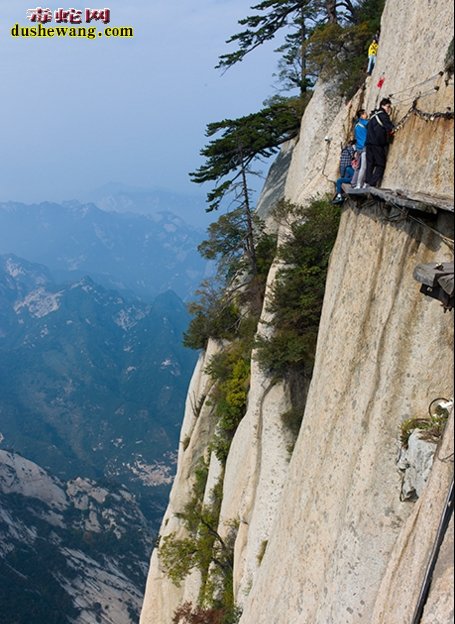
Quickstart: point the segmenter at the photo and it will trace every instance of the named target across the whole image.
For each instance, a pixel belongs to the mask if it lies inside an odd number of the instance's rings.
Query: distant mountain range
[[[17,203],[0,203],[0,254],[13,253],[30,261],[46,265],[57,282],[73,281],[88,275],[99,284],[116,290],[125,295],[139,296],[150,302],[156,295],[171,289],[184,300],[190,298],[209,269],[206,263],[197,252],[197,246],[205,236],[203,230],[189,225],[179,217],[167,210],[144,215],[122,212],[129,207],[127,196],[121,194],[103,199],[114,212],[102,210],[93,204],[82,204],[78,202],[67,202],[63,205],[51,203],[28,205]]]
[[[72,202],[61,205],[47,203],[31,206],[15,203],[0,204],[0,624],[137,624],[153,536],[159,528],[175,470],[177,446],[187,388],[197,355],[182,347],[182,335],[190,319],[182,299],[191,296],[208,269],[195,249],[204,234],[168,211],[147,216],[124,212],[106,212],[92,205]]]
[[[175,468],[175,457],[186,391],[197,355],[183,348],[180,340],[189,320],[184,303],[171,290],[158,296],[151,304],[125,298],[86,277],[70,283],[58,284],[47,267],[7,254],[0,257],[0,624],[137,624],[153,537],[159,527]]]
[[[172,478],[174,459],[188,382],[197,356],[181,346],[182,334],[189,321],[183,302],[172,291],[159,295],[151,305],[124,299],[116,292],[106,290],[87,277],[63,286],[56,284],[46,268],[11,255],[0,256],[0,447],[15,450],[61,479],[102,477],[127,484],[132,491],[143,495],[145,508],[152,522],[158,523]]]
[[[151,188],[137,188],[125,184],[112,182],[90,192],[85,193],[77,198],[83,203],[93,203],[103,210],[110,212],[133,213],[148,216],[161,212],[170,212],[179,216],[186,222],[198,227],[206,227],[211,220],[205,212],[206,204],[206,199],[204,195],[183,193],[155,187]]]

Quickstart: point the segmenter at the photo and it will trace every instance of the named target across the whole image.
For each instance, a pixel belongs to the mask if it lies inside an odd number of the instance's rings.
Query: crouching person
[[[360,162],[358,156],[358,154],[355,150],[355,142],[351,141],[341,152],[340,161],[340,176],[336,182],[336,194],[332,202],[336,204],[344,202],[344,199],[342,185],[351,183],[355,174],[356,170],[359,166]]]

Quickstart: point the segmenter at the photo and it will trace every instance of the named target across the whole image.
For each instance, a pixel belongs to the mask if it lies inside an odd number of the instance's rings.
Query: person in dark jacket
[[[390,99],[384,98],[380,103],[380,108],[374,112],[370,118],[367,129],[366,148],[367,167],[366,172],[366,184],[375,187],[380,185],[384,174],[387,156],[387,150],[390,138],[394,130],[394,126],[390,118],[392,107]]]

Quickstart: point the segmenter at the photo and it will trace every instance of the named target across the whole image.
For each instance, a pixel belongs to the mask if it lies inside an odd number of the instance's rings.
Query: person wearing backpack
[[[367,163],[366,170],[366,184],[375,187],[380,185],[384,174],[386,164],[388,145],[394,130],[394,126],[390,118],[392,108],[391,99],[385,98],[381,100],[379,109],[373,112],[368,123],[366,142],[366,159]]]

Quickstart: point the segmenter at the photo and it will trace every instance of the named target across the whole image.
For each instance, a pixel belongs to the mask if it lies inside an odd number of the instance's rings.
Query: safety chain
[[[404,93],[413,89],[418,86],[423,86],[423,85],[433,81],[434,80],[443,76],[445,71],[441,71],[436,74],[418,83],[412,85],[400,91],[398,91],[389,94],[389,98],[394,98],[396,95]]]
[[[416,108],[414,110],[414,114],[427,121],[434,121],[437,119],[454,119],[454,113],[451,109],[444,112],[435,112],[431,113],[422,111]]]
[[[415,115],[420,118],[425,120],[427,122],[432,122],[438,119],[454,119],[455,116],[453,110],[448,110],[444,112],[426,112],[417,108],[418,97],[413,103],[409,110],[399,122],[395,125],[394,132],[395,134],[397,132],[404,126],[411,116]]]
[[[435,94],[440,90],[440,86],[435,86],[425,91],[421,91],[417,94],[408,95],[401,99],[397,99],[393,98],[392,101],[392,105],[396,106],[400,104],[404,104],[413,103],[417,100],[421,100]]]

